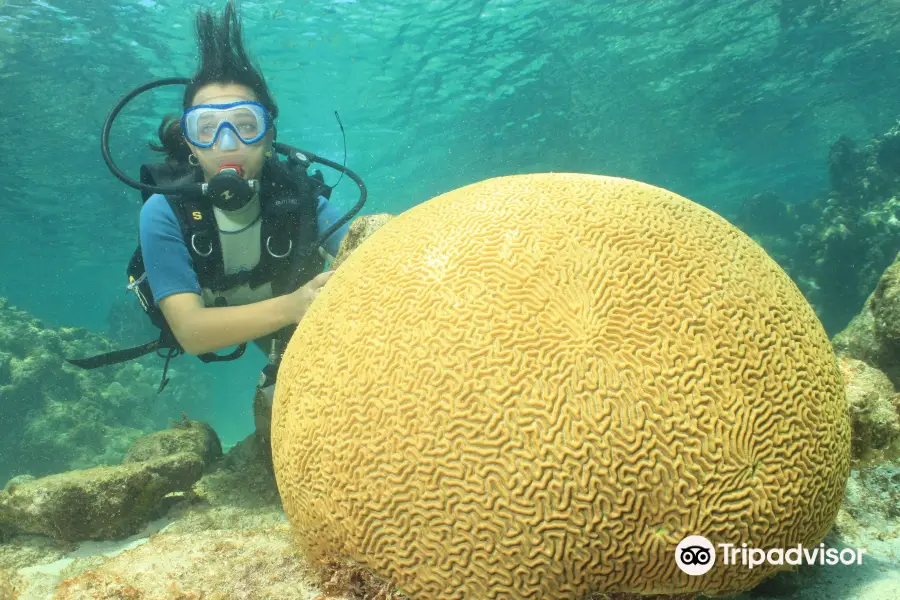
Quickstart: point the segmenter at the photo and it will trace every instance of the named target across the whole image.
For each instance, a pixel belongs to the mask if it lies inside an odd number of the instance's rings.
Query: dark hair
[[[251,61],[243,47],[241,24],[233,4],[233,0],[228,0],[219,23],[209,10],[198,10],[196,18],[196,30],[199,55],[199,65],[184,93],[183,106],[185,110],[191,106],[195,95],[200,88],[211,83],[234,83],[244,85],[252,90],[260,102],[268,111],[273,124],[278,115],[278,109],[259,68]],[[182,162],[187,160],[191,152],[182,136],[180,116],[167,115],[159,127],[158,134],[161,144],[150,143],[151,149],[167,154],[167,161]]]

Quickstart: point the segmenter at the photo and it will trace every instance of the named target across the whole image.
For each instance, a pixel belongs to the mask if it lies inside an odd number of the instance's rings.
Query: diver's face
[[[236,165],[242,167],[245,179],[259,179],[266,154],[271,149],[274,132],[271,126],[262,139],[249,145],[244,143],[236,136],[232,136],[237,140],[236,147],[223,147],[223,135],[227,130],[222,130],[214,145],[209,148],[198,147],[185,140],[202,168],[207,183],[225,165]],[[242,101],[259,101],[252,90],[241,84],[209,84],[198,89],[190,106],[205,104],[223,104]]]

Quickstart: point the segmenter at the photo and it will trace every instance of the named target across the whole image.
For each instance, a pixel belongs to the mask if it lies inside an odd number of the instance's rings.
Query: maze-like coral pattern
[[[673,549],[685,535],[700,534],[715,542],[766,548],[819,544],[839,508],[849,467],[850,435],[839,372],[825,331],[793,283],[755,243],[712,212],[666,190],[623,179],[573,174],[544,174],[491,179],[443,195],[401,214],[371,236],[333,276],[291,340],[279,378],[272,428],[275,468],[286,511],[300,538],[313,555],[338,553],[358,561],[417,599],[575,599],[597,591],[722,593],[751,587],[771,570],[718,566],[699,578],[686,576],[676,566]]]

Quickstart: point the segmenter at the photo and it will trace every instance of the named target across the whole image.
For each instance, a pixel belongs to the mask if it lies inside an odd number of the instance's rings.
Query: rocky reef
[[[171,428],[138,438],[127,451],[124,461],[120,465],[102,466],[50,475],[42,478],[22,477],[13,479],[0,494],[0,528],[8,532],[41,534],[61,541],[81,541],[91,539],[118,539],[136,533],[152,519],[164,513],[166,508],[164,500],[188,491],[200,477],[205,466],[222,455],[221,445],[214,431],[205,423],[192,422],[186,419],[173,423]]]
[[[158,599],[236,598],[311,599],[321,594],[311,582],[312,572],[293,546],[289,527],[283,515],[273,477],[253,436],[238,444],[225,455],[217,454],[217,440],[213,432],[201,423],[185,421],[134,442],[127,461],[118,466],[58,475],[22,484],[7,494],[18,495],[23,486],[48,486],[53,478],[73,480],[73,486],[89,477],[103,478],[117,470],[120,476],[151,472],[153,500],[144,503],[153,509],[138,512],[133,504],[128,510],[158,519],[134,530],[133,524],[102,541],[81,542],[20,532],[0,544],[0,581],[5,583],[7,596],[0,585],[0,600],[54,597],[58,599],[125,598]],[[127,497],[126,485],[110,491],[103,504],[110,509],[112,500]],[[109,524],[118,523],[114,509],[103,512]],[[51,500],[42,509],[51,512],[56,503]],[[160,474],[161,464],[171,467],[169,474]],[[205,458],[216,457],[207,465]],[[180,464],[189,468],[175,469]]]
[[[853,446],[855,459],[865,462],[900,458],[900,393],[896,393],[900,385],[900,260],[895,260],[883,273],[860,311],[843,330],[833,337],[832,342],[840,362],[846,385],[849,408],[854,428]]]
[[[37,476],[119,462],[130,444],[142,434],[166,427],[170,418],[200,412],[211,400],[202,373],[197,373],[187,361],[179,361],[170,367],[170,376],[177,385],[170,385],[164,395],[157,394],[163,361],[152,354],[139,360],[86,371],[67,363],[66,358],[90,356],[115,349],[110,341],[83,329],[73,328],[52,329],[0,297],[0,467],[0,483],[18,475]]]
[[[900,448],[897,444],[900,439],[900,395],[894,391],[894,386],[885,374],[863,362],[843,355],[840,359],[841,372],[846,381],[847,401],[853,429],[852,448],[853,458],[858,462],[867,462],[885,457],[900,456]]]
[[[744,199],[734,213],[724,215],[763,246],[789,274],[813,306],[828,331],[832,335],[845,326],[874,288],[878,279],[900,250],[900,121],[885,134],[877,136],[862,146],[844,136],[834,142],[827,158],[830,189],[814,199],[793,198],[785,200],[770,192],[761,192]]]

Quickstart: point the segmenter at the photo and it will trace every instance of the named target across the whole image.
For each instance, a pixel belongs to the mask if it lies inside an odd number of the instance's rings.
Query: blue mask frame
[[[254,144],[262,139],[268,132],[271,125],[269,113],[261,103],[253,101],[238,101],[225,104],[204,104],[193,106],[184,112],[181,119],[182,131],[188,141],[193,145],[200,148],[210,148],[217,142],[224,129],[228,129],[246,145]],[[233,123],[226,119],[222,120],[218,125],[215,133],[211,141],[207,143],[199,143],[193,127],[188,128],[189,116],[196,110],[206,108],[220,110],[225,110],[241,106],[246,106],[254,107],[253,113],[262,118],[262,127],[260,133],[249,139],[243,137]]]

